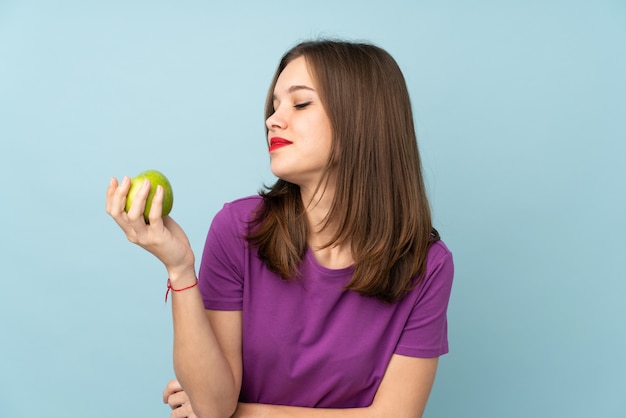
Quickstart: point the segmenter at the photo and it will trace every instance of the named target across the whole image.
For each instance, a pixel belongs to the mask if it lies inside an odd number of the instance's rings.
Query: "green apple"
[[[164,196],[162,208],[162,216],[165,216],[169,214],[173,205],[173,193],[171,185],[168,179],[160,172],[156,170],[147,170],[142,172],[131,180],[131,185],[127,197],[125,206],[125,210],[127,213],[132,204],[137,193],[140,189],[146,179],[150,181],[151,188],[147,198],[144,214],[144,218],[147,224],[149,222],[148,217],[151,207],[153,198],[156,192],[157,185],[162,185]]]

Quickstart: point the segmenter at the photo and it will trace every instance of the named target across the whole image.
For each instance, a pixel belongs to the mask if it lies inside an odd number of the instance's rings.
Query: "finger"
[[[172,410],[180,407],[189,403],[189,399],[185,391],[180,391],[172,394],[168,397],[167,403],[170,407]]]
[[[178,380],[174,379],[168,382],[163,392],[163,401],[164,403],[168,403],[168,397],[174,393],[179,392],[183,390]]]
[[[127,196],[130,186],[130,177],[125,176],[116,188],[112,192],[111,198],[109,204],[109,213],[112,217],[117,218],[120,214],[124,212],[125,205]]]
[[[193,411],[190,404],[188,403],[172,411],[171,417],[174,418],[197,418],[197,416]]]
[[[162,221],[162,208],[164,197],[164,191],[162,185],[157,185],[155,193],[152,200],[152,204],[150,210],[148,218],[151,225],[159,224],[157,223]]]
[[[116,178],[112,177],[109,182],[109,185],[107,189],[106,198],[106,212],[110,214],[111,212],[111,205],[114,193],[118,186],[118,182]]]
[[[135,223],[141,220],[141,225],[145,224],[145,220],[143,215],[145,208],[148,195],[150,191],[150,182],[147,178],[142,184],[140,188],[135,195],[131,206],[128,211],[128,218],[130,222]]]

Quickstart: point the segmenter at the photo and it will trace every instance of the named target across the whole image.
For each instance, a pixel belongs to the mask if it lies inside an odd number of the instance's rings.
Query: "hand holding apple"
[[[145,170],[135,177],[131,179],[131,183],[126,200],[125,211],[128,212],[138,191],[139,191],[145,180],[150,180],[150,191],[147,198],[143,215],[146,223],[150,223],[148,218],[157,186],[160,185],[163,189],[164,195],[162,207],[162,216],[168,215],[171,211],[173,204],[173,193],[171,185],[168,179],[160,172],[156,170]]]
[[[106,211],[122,229],[129,241],[140,246],[154,255],[164,264],[173,283],[180,277],[195,278],[195,258],[189,241],[184,231],[171,217],[166,216],[172,208],[173,198],[171,185],[162,173],[153,170],[143,172],[133,179],[125,176],[119,184],[116,178],[111,178],[107,190]],[[158,184],[162,186],[162,219],[150,223],[148,217]],[[130,209],[134,200],[137,207],[142,199],[146,199],[146,204],[144,208],[135,207]],[[145,179],[150,180],[150,189],[143,187]],[[136,190],[132,191],[133,185]]]

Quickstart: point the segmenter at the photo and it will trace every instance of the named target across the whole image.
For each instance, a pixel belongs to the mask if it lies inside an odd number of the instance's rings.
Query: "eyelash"
[[[311,101],[307,101],[309,102],[299,103],[292,106],[297,110],[301,110],[313,103]],[[276,107],[274,106],[272,110],[274,111],[272,112],[276,112]]]

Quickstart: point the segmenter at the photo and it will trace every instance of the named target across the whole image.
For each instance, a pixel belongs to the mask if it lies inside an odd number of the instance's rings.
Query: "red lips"
[[[278,137],[274,137],[270,139],[269,153],[279,148],[292,144],[292,142],[286,139]]]

